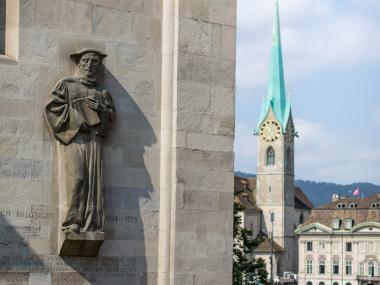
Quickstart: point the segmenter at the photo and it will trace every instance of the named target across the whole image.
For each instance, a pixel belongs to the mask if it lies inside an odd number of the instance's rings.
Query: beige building
[[[270,261],[272,250],[271,228],[267,229],[265,225],[265,214],[261,208],[257,205],[256,200],[258,188],[257,187],[257,177],[245,178],[235,176],[235,202],[243,206],[245,210],[241,213],[242,221],[242,226],[251,231],[253,237],[259,238],[261,242],[253,252],[253,257],[265,259],[264,260],[267,266],[267,270],[269,274],[269,278],[271,277],[270,270]],[[313,205],[300,188],[296,187],[293,189],[294,195],[294,206],[292,216],[285,217],[293,223],[294,223],[293,227],[299,225],[309,215]],[[292,249],[294,252],[282,246],[277,242],[275,237],[273,244],[273,280],[279,280],[283,276],[284,271],[281,266],[285,260],[288,260],[288,256],[296,259],[297,244],[295,243]],[[289,270],[287,271],[297,272],[296,268],[294,271]],[[297,265],[297,259],[293,264]]]
[[[300,285],[359,285],[380,284],[380,194],[376,194],[367,198],[345,199],[340,199],[335,196],[331,204],[312,210],[311,214],[302,225],[297,228],[296,233],[299,238],[299,270],[298,281]]]

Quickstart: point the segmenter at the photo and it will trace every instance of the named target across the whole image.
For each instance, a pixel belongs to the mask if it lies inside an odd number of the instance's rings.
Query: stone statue
[[[96,79],[99,67],[107,55],[95,49],[85,48],[70,55],[71,59],[75,62],[77,69],[75,76],[62,79],[48,96],[44,109],[44,117],[49,129],[58,141],[58,150],[60,185],[61,191],[65,191],[67,199],[67,211],[62,220],[62,230],[75,233],[96,232],[103,232],[104,220],[105,215],[103,198],[102,155],[102,140],[111,127],[115,117],[115,108],[110,94],[106,91],[98,88]]]

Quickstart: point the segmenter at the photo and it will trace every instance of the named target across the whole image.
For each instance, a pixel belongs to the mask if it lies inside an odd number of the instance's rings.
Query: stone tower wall
[[[6,0],[18,4],[14,11],[16,22],[6,28],[17,36],[8,40],[10,51],[0,57],[0,280],[19,280],[15,284],[43,285],[49,284],[230,284],[232,267],[233,163],[235,69],[236,0],[197,1],[191,0]],[[82,47],[94,47],[108,54],[99,79],[102,87],[109,90],[115,102],[117,114],[116,124],[104,143],[104,167],[106,216],[105,227],[106,237],[97,258],[62,258],[57,255],[57,245],[59,202],[57,190],[57,162],[56,143],[44,125],[42,113],[44,99],[59,79],[73,74],[74,66],[68,55]]]

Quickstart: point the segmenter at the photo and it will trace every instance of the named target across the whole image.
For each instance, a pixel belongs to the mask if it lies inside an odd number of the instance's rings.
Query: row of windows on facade
[[[359,242],[359,248],[360,252],[365,253],[365,252],[374,253],[376,249],[380,250],[380,243],[379,241],[376,247],[375,242],[371,241],[366,242],[362,241],[363,242]],[[318,250],[323,252],[326,248],[326,244],[328,244],[324,241],[319,241],[318,244]],[[345,251],[348,252],[352,252],[353,250],[353,243],[351,242],[346,242],[345,245]],[[306,250],[309,251],[313,251],[313,242],[311,241],[307,241],[306,244]],[[341,251],[342,249],[339,242],[335,242],[332,244],[336,247],[334,247],[335,251]]]
[[[380,203],[378,202],[373,202],[372,204],[371,202],[370,208],[378,208],[380,207]],[[358,204],[356,203],[349,203],[347,207],[352,209],[353,208],[357,208],[358,206]],[[346,204],[344,203],[338,203],[337,206],[338,209],[344,209],[346,208]]]
[[[309,281],[305,284],[308,285],[313,285],[313,282]],[[321,281],[321,282],[318,283],[318,285],[325,285],[325,283]],[[339,285],[339,282],[333,282],[333,284],[331,285]],[[345,285],[353,285],[349,282],[346,282]]]
[[[275,165],[275,150],[271,146],[267,148],[266,155],[266,165]],[[288,164],[290,161],[291,156],[291,152],[290,148],[287,149],[286,158],[286,163]]]
[[[375,276],[375,263],[373,262],[363,263],[365,262],[359,262],[358,265],[359,270],[358,274],[362,276]],[[352,275],[353,273],[353,262],[351,261],[346,261],[345,264],[345,269],[344,273],[347,275]],[[336,275],[340,274],[340,261],[336,261],[334,260],[332,264],[332,274]],[[326,261],[322,260],[320,260],[318,264],[318,273],[321,274],[326,274]],[[313,274],[313,260],[307,260],[306,263],[306,274]],[[377,263],[377,276],[380,276],[380,263]]]

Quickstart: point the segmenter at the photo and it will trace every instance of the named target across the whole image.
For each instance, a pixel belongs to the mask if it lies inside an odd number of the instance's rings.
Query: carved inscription
[[[106,220],[112,222],[122,222],[136,224],[138,221],[138,217],[134,216],[126,216],[110,215],[106,215]]]
[[[53,220],[54,216],[53,212],[46,207],[48,206],[32,205],[32,210],[30,211],[23,209],[15,209],[11,210],[7,209],[0,209],[0,217],[20,218],[31,219],[36,221],[39,220]]]
[[[8,282],[27,281],[28,273],[51,273],[53,281],[62,281],[62,284],[73,284],[85,280],[94,282],[98,280],[103,280],[107,278],[139,278],[136,267],[137,261],[135,257],[109,257],[87,258],[63,257],[49,255],[45,256],[0,256],[0,280],[11,280]],[[70,283],[63,283],[65,282],[72,282]]]

